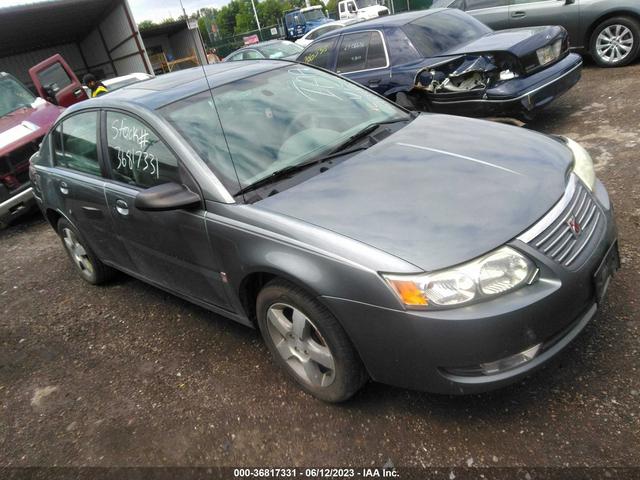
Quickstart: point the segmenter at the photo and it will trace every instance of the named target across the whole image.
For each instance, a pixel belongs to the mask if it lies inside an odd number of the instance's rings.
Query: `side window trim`
[[[340,34],[340,38],[336,50],[337,53],[341,47],[345,37],[351,35],[374,32],[379,34],[381,38],[384,51],[385,57],[386,62],[384,66],[371,68],[367,68],[346,72],[343,74],[351,74],[372,71],[389,68],[390,64],[390,61],[385,37],[382,30],[374,29],[369,30],[360,30],[356,32],[351,32],[344,34]],[[338,55],[336,53],[333,71],[337,73],[337,59]],[[368,45],[367,47],[367,58],[365,58],[365,67],[368,60]]]
[[[93,178],[106,179],[106,171],[101,154],[102,150],[100,127],[100,110],[96,108],[84,109],[73,113],[58,120],[50,130],[48,135],[49,139],[49,146],[51,154],[51,168],[61,169],[66,172],[72,172],[76,174],[88,175]],[[55,131],[60,127],[61,137],[61,147],[64,154],[64,123],[75,116],[92,112],[97,114],[98,118],[96,122],[96,153],[101,174],[100,176],[87,172],[82,172],[57,164],[56,157],[54,139]]]
[[[464,0],[464,12],[476,12],[485,11],[503,8],[507,8],[515,4],[514,0],[504,0],[504,4],[502,5],[491,6],[478,8],[474,8],[470,7],[467,0]],[[528,3],[536,3],[541,0],[532,0]],[[560,0],[554,0],[559,2]]]
[[[116,179],[113,174],[113,169],[109,159],[108,144],[108,138],[107,134],[108,130],[107,121],[107,113],[110,112],[126,115],[141,123],[153,133],[176,160],[181,183],[185,185],[185,180],[181,174],[188,171],[181,159],[176,153],[174,149],[157,133],[156,129],[150,126],[148,122],[132,112],[123,109],[113,108],[105,108],[101,110],[101,118],[104,117],[104,127],[102,130],[101,139],[104,138],[104,142],[102,142],[101,156],[105,159],[105,165],[108,171],[108,175],[105,175],[105,181],[121,185],[139,191],[143,191],[147,188],[137,185],[133,185]]]

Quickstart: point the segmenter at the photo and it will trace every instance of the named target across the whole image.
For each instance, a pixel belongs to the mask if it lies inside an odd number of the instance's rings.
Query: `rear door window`
[[[99,176],[101,172],[98,158],[97,139],[98,111],[80,113],[72,116],[62,122],[53,133],[54,157],[54,165],[81,172]]]
[[[369,32],[362,32],[344,35],[338,52],[337,69],[338,74],[384,67],[387,65],[387,61],[382,38],[380,32],[374,31]]]
[[[158,135],[142,122],[126,114],[111,111],[107,113],[106,131],[109,162],[114,180],[143,188],[147,188],[170,182],[181,183],[177,158],[161,140]]]

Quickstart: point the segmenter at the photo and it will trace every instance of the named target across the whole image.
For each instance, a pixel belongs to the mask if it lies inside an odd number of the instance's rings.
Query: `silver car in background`
[[[448,7],[464,10],[495,30],[545,25],[562,25],[568,32],[572,48],[589,52],[597,64],[603,67],[616,67],[628,65],[636,59],[640,50],[640,1],[636,0],[434,0],[432,8]]]

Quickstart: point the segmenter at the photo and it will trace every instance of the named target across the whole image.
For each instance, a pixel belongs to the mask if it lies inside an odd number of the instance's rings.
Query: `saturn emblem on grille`
[[[571,217],[567,220],[567,224],[569,227],[572,233],[575,237],[577,237],[581,234],[582,230],[582,229],[579,223],[573,215],[572,217]]]

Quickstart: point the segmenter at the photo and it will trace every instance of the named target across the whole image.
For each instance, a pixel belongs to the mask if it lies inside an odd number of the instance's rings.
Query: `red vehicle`
[[[56,105],[67,107],[82,100],[86,100],[88,97],[83,88],[81,83],[70,67],[60,54],[56,54],[34,66],[29,69],[29,74],[37,91],[39,96]]]
[[[64,109],[32,94],[25,86],[12,76],[6,73],[0,72],[0,227],[28,210],[34,202],[29,177],[29,158],[38,150],[40,142],[58,116]]]

